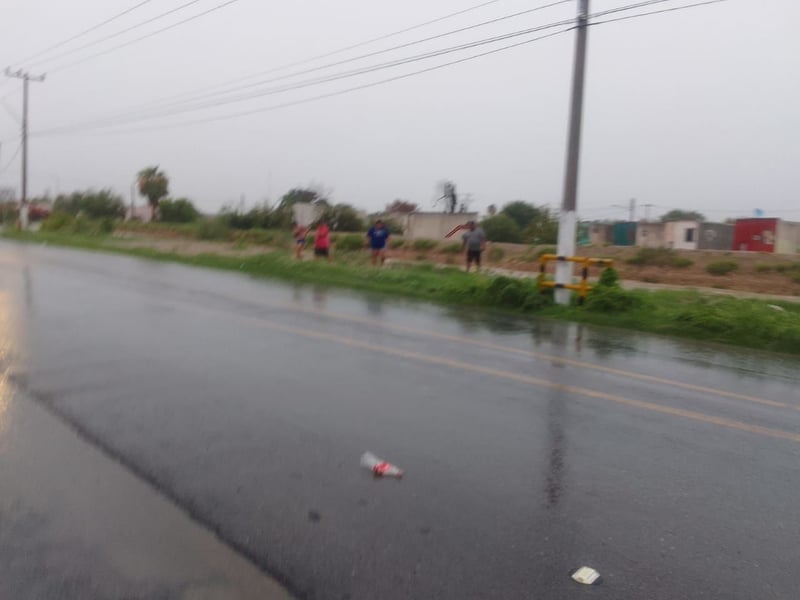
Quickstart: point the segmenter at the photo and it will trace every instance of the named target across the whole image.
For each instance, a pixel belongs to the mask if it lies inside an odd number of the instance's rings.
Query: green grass
[[[708,295],[690,291],[625,291],[614,287],[598,288],[588,300],[585,307],[553,305],[549,295],[538,293],[535,280],[467,274],[456,268],[439,268],[431,264],[399,265],[378,269],[368,266],[366,253],[351,253],[352,258],[339,256],[332,264],[319,261],[297,262],[285,252],[277,251],[246,257],[213,255],[187,256],[144,248],[132,248],[106,236],[84,236],[55,233],[22,234],[10,233],[5,237],[28,242],[44,242],[55,245],[136,256],[149,259],[217,269],[238,271],[253,276],[360,290],[455,305],[470,306],[621,328],[788,353],[800,354],[800,303],[767,301]],[[781,306],[783,311],[772,309],[769,304]]]

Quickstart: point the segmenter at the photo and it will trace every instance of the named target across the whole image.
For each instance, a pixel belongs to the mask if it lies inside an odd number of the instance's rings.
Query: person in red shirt
[[[323,219],[318,225],[315,232],[314,251],[315,257],[324,257],[330,262],[330,229],[326,222]]]

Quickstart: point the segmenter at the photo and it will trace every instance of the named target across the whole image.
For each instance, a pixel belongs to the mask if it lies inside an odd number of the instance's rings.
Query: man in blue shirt
[[[387,243],[390,233],[381,219],[378,219],[373,226],[367,231],[367,242],[372,254],[372,264],[376,266],[379,257],[382,265],[385,261],[385,252]]]

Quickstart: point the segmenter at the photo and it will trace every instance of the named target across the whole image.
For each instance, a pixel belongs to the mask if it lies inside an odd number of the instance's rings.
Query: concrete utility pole
[[[577,214],[576,210],[583,103],[588,22],[589,0],[578,0],[577,28],[571,102],[571,110],[564,191],[560,216],[557,255],[561,257],[571,256],[575,254]],[[558,304],[569,305],[572,291],[558,286],[572,283],[573,263],[560,260],[556,266],[556,282],[555,299]]]
[[[12,71],[7,68],[5,72],[6,76],[23,80],[23,107],[22,130],[22,162],[20,212],[20,220],[22,229],[26,229],[28,224],[28,200],[27,196],[28,172],[27,164],[28,162],[28,127],[29,81],[42,82],[45,80],[45,75],[33,76],[28,72],[22,70]]]

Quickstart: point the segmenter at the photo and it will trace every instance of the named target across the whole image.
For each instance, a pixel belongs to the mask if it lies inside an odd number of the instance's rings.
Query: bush
[[[800,272],[800,263],[784,263],[776,266],[775,269],[778,273],[784,274],[794,272]]]
[[[393,239],[390,239],[389,243],[389,247],[392,249],[399,249],[404,247],[405,245],[405,240],[401,238],[397,238]]]
[[[601,272],[598,283],[598,286],[607,287],[618,287],[619,275],[617,270],[612,267],[608,267]]]
[[[221,218],[215,218],[213,219],[207,219],[203,221],[197,226],[196,233],[196,237],[201,240],[210,241],[217,241],[229,239],[231,232],[225,220]]]
[[[349,234],[341,236],[336,243],[336,250],[347,252],[360,250],[365,247],[365,237],[358,234]]]
[[[759,264],[755,266],[755,271],[759,273],[766,273],[771,272],[775,269],[772,265],[766,264]]]
[[[69,214],[64,212],[55,212],[42,222],[41,231],[46,232],[53,232],[71,229],[75,219]]]
[[[505,243],[519,243],[522,239],[522,233],[519,227],[511,218],[504,214],[499,214],[492,217],[488,217],[482,221],[481,225],[489,241]]]
[[[184,198],[179,199],[166,199],[159,202],[159,220],[163,222],[174,223],[189,223],[194,222],[199,218],[200,214],[195,207],[192,202]]]
[[[585,309],[591,312],[611,313],[618,312],[624,312],[640,308],[644,303],[642,297],[632,292],[626,291],[619,287],[615,286],[604,286],[600,285],[591,290],[586,299],[585,305]]]
[[[505,257],[505,251],[501,248],[497,247],[493,247],[488,250],[487,257],[489,261],[493,262],[497,262],[501,260]]]
[[[59,195],[55,200],[53,206],[53,212],[62,212],[76,216],[80,214],[90,219],[113,218],[122,218],[125,214],[125,208],[122,198],[109,189],[97,190],[88,190],[75,192],[69,195]]]
[[[671,266],[678,268],[687,268],[693,265],[694,263],[693,261],[687,258],[683,257],[676,257],[673,261]]]
[[[706,267],[706,271],[710,274],[717,276],[723,276],[738,270],[739,268],[739,264],[733,261],[720,261],[711,263]]]
[[[429,251],[434,248],[438,245],[435,240],[427,239],[418,239],[413,241],[412,246],[413,250],[420,252],[424,252]]]
[[[640,248],[634,257],[627,260],[627,264],[638,266],[650,266],[667,267],[684,268],[693,264],[692,261],[679,256],[673,249],[667,248]]]
[[[441,253],[453,255],[461,253],[463,249],[463,243],[454,242],[445,245],[439,249]]]

